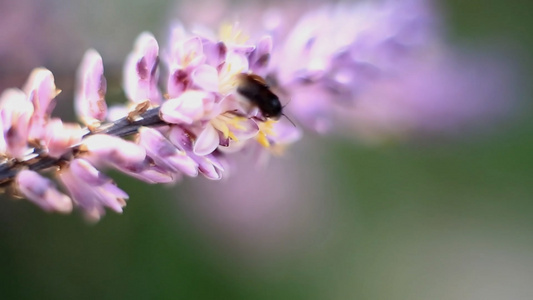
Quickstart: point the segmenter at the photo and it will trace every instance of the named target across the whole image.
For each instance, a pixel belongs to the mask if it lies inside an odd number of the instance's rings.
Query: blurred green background
[[[208,200],[194,197],[196,189],[207,181],[189,178],[174,188],[151,186],[114,174],[120,186],[130,194],[130,200],[123,216],[111,212],[95,225],[87,225],[79,214],[65,216],[46,214],[28,202],[0,199],[0,299],[221,299],[533,299],[533,116],[530,103],[531,87],[524,86],[519,94],[526,105],[520,114],[492,131],[451,141],[368,147],[330,137],[310,138],[290,151],[298,154],[273,162],[278,168],[291,160],[314,170],[323,181],[320,190],[310,196],[305,193],[292,213],[305,220],[289,238],[273,239],[265,251],[252,247],[236,235],[216,235],[216,223],[209,223],[209,216],[201,218],[191,204]],[[68,95],[76,65],[85,48],[96,47],[112,67],[117,62],[116,77],[120,76],[120,60],[129,50],[137,34],[144,30],[160,33],[168,19],[170,1],[142,2],[117,1],[110,4],[102,0],[85,6],[77,6],[59,1],[35,1],[49,7],[51,13],[61,11],[65,19],[79,26],[67,35],[52,35],[55,43],[63,37],[72,44],[72,56],[51,52],[42,63],[57,74],[57,84]],[[449,0],[440,3],[449,27],[449,40],[458,45],[491,43],[521,54],[519,63],[525,84],[531,82],[533,39],[532,2],[524,0],[508,2],[493,0]],[[33,66],[4,67],[2,85],[20,86]],[[118,79],[113,79],[114,68],[110,68],[110,93],[120,94]],[[267,195],[280,186],[271,186],[260,192]],[[296,189],[312,188],[302,180]],[[276,223],[278,211],[272,210],[269,216]],[[306,196],[311,199],[312,209],[306,207]],[[224,182],[218,184],[219,193],[224,193]],[[60,25],[62,18],[49,17]],[[116,47],[104,46],[115,41]],[[115,25],[120,36],[114,34]]]

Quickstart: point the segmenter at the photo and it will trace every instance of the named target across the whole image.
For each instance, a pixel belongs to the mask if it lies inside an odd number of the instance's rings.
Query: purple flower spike
[[[164,77],[159,83],[159,44],[151,33],[145,32],[138,37],[124,64],[122,85],[128,102],[108,110],[105,100],[106,86],[102,58],[94,49],[86,52],[78,70],[75,97],[76,113],[86,128],[50,116],[58,93],[52,73],[42,67],[33,71],[23,90],[9,89],[0,96],[0,191],[16,191],[47,211],[69,212],[76,204],[90,220],[99,220],[109,209],[121,213],[128,197],[104,172],[104,168],[115,169],[131,177],[150,183],[175,183],[184,176],[196,177],[199,173],[211,180],[219,180],[227,176],[241,156],[251,154],[253,161],[249,166],[266,162],[272,155],[282,154],[286,147],[302,137],[302,131],[290,119],[321,133],[336,129],[335,125],[348,125],[350,133],[372,138],[402,136],[406,133],[429,133],[452,130],[463,132],[463,128],[473,118],[495,115],[508,107],[498,101],[507,98],[498,73],[484,60],[472,65],[472,58],[460,59],[443,46],[439,33],[439,23],[428,0],[369,0],[350,3],[328,4],[297,17],[307,5],[303,3],[279,5],[273,10],[256,4],[238,7],[244,19],[212,31],[206,26],[189,32],[178,22],[171,30],[171,35],[161,57]],[[193,7],[185,17],[195,21],[225,14],[226,5],[195,16]],[[41,176],[42,171],[51,173],[70,194],[65,195],[58,191],[50,180]],[[236,10],[228,3],[226,12],[232,14]],[[159,90],[158,84],[167,85],[164,94]]]
[[[54,184],[48,179],[43,177],[36,172],[28,170],[23,170],[17,174],[15,182],[18,189],[25,197],[46,211],[55,211],[63,213],[70,213],[73,207],[71,199],[67,196],[57,190]]]
[[[55,106],[55,102],[54,99],[60,91],[56,89],[53,75],[49,70],[42,68],[38,68],[33,70],[29,77],[23,90],[28,96],[30,101],[33,105],[34,110],[30,126],[29,139],[41,139],[45,136],[44,127],[48,120],[51,113]]]
[[[90,126],[98,125],[100,122],[105,120],[107,112],[107,105],[105,101],[105,95],[107,87],[104,75],[103,64],[100,54],[95,49],[91,49],[86,52],[78,69],[77,76],[77,83],[76,92],[74,97],[76,113],[80,119],[85,125]]]
[[[135,43],[133,52],[127,57],[124,67],[124,75],[123,86],[126,94],[129,100],[136,103],[148,100],[153,103],[161,104],[161,95],[157,85],[158,81],[159,47],[157,41],[151,33],[143,32],[137,39]]]
[[[126,204],[125,200],[129,196],[114,184],[112,180],[99,171],[90,163],[83,159],[75,159],[66,167],[61,170],[58,174],[61,181],[73,197],[74,202],[81,207],[88,218],[95,221],[105,214],[104,207],[108,207],[118,213],[122,213],[122,209]]]
[[[2,122],[3,136],[5,144],[5,153],[6,155],[21,159],[29,148],[27,144],[29,133],[30,120],[34,112],[33,105],[27,98],[26,94],[22,91],[18,89],[9,89],[4,91],[0,97],[0,121]]]
[[[73,203],[78,205],[88,218],[97,220],[104,215],[106,207],[121,213],[127,194],[114,185],[111,179],[100,172],[102,168],[111,167],[134,178],[150,183],[172,183],[181,179],[184,175],[194,177],[200,173],[209,179],[220,180],[231,166],[230,155],[262,149],[261,154],[278,153],[279,147],[293,141],[285,131],[283,123],[277,124],[282,108],[277,97],[266,82],[273,42],[271,37],[265,36],[254,42],[241,29],[226,25],[221,32],[220,40],[206,30],[201,34],[187,33],[181,25],[173,29],[169,47],[162,57],[166,71],[167,92],[163,98],[158,88],[159,45],[150,33],[141,33],[124,65],[123,85],[128,103],[108,110],[105,102],[106,82],[103,72],[102,57],[94,50],[87,51],[79,67],[75,97],[76,113],[87,129],[50,116],[57,93],[51,71],[37,68],[30,78],[24,92],[16,89],[5,91],[0,102],[0,151],[4,162],[0,165],[0,188],[15,183],[24,195],[47,210],[66,210],[66,207],[54,207],[48,195],[59,195],[62,204],[68,198],[56,191],[46,179],[38,177],[38,189],[31,189],[28,179],[40,175],[21,171],[29,169],[33,172],[53,171],[71,195]],[[113,122],[104,123],[107,117]]]

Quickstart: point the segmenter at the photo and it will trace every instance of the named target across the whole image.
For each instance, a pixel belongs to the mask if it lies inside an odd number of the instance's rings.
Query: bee
[[[278,119],[283,115],[283,106],[282,106],[278,96],[271,91],[269,86],[261,76],[254,74],[241,73],[238,76],[239,83],[237,87],[237,92],[244,97],[260,110],[263,116],[267,118]]]

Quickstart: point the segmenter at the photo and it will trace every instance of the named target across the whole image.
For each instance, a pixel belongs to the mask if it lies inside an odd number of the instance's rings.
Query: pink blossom
[[[16,183],[19,190],[23,195],[46,211],[55,211],[63,213],[69,213],[72,209],[72,202],[70,198],[57,190],[51,180],[43,177],[36,172],[28,170],[21,170],[16,177]]]
[[[358,138],[402,137],[407,134],[446,131],[505,109],[505,105],[487,105],[489,99],[497,102],[505,96],[499,88],[500,76],[484,61],[477,63],[470,57],[465,59],[444,45],[439,20],[429,2],[421,0],[386,1],[327,4],[304,12],[303,7],[286,4],[277,9],[242,8],[245,21],[223,24],[218,31],[204,25],[191,30],[178,21],[173,25],[168,39],[160,54],[159,43],[151,33],[145,32],[138,37],[124,64],[123,85],[126,101],[108,111],[105,100],[106,86],[102,59],[96,50],[87,51],[78,70],[75,104],[78,117],[87,128],[51,116],[57,93],[52,72],[42,68],[34,70],[23,90],[9,89],[0,96],[0,186],[13,185],[20,193],[46,210],[68,211],[69,198],[54,187],[50,180],[42,176],[45,172],[60,181],[72,199],[72,203],[91,219],[99,219],[107,208],[122,213],[127,194],[116,186],[104,173],[108,167],[148,183],[173,183],[185,176],[195,177],[200,174],[209,179],[220,180],[235,172],[236,162],[244,155],[252,156],[253,164],[265,164],[272,155],[279,155],[302,136],[300,124],[319,133],[347,131]],[[34,188],[29,183],[32,179],[38,184]],[[209,11],[215,15],[223,12]]]
[[[159,104],[161,101],[161,96],[157,84],[158,80],[159,48],[157,41],[151,33],[143,32],[137,39],[135,43],[133,52],[128,55],[124,67],[124,76],[123,85],[125,93],[129,100],[136,103],[148,100]]]
[[[188,156],[186,152],[177,148],[159,131],[151,128],[143,127],[140,131],[138,143],[146,149],[147,155],[151,157],[157,165],[162,167],[173,174],[179,175],[181,173],[193,177],[197,176],[198,172],[198,165],[192,158]]]
[[[212,94],[201,91],[190,90],[178,97],[164,102],[161,108],[161,118],[169,123],[178,124],[186,124],[190,125],[203,119],[207,113],[211,110],[214,105],[215,98]]]
[[[2,124],[4,143],[5,153],[16,158],[22,158],[29,147],[27,146],[29,135],[30,123],[34,110],[32,103],[27,99],[27,95],[22,91],[18,89],[9,89],[4,91],[0,97],[0,119]]]
[[[199,34],[186,32],[183,27],[175,27],[163,64],[170,71],[166,76],[169,92],[162,97],[158,88],[159,46],[152,34],[145,32],[140,35],[131,54],[127,57],[124,69],[124,88],[128,102],[112,109],[112,123],[103,123],[108,114],[105,99],[106,87],[101,56],[94,50],[87,51],[78,70],[78,86],[76,92],[76,113],[88,128],[82,129],[78,123],[67,123],[57,118],[50,118],[57,92],[51,71],[37,68],[30,78],[24,91],[13,89],[5,92],[0,103],[2,110],[0,148],[11,165],[6,164],[0,177],[0,182],[8,183],[27,167],[34,171],[51,170],[72,197],[74,203],[91,219],[100,219],[106,207],[121,213],[127,194],[115,186],[101,170],[111,168],[148,183],[174,183],[185,175],[194,177],[201,174],[210,179],[220,180],[231,166],[231,156],[238,152],[279,153],[279,147],[295,141],[300,135],[295,127],[288,128],[276,120],[256,106],[257,101],[279,101],[276,99],[246,99],[251,95],[243,95],[239,87],[242,76],[253,76],[263,82],[273,46],[271,37],[264,36],[255,41],[245,38],[240,28],[224,27],[220,39],[209,33]],[[54,209],[49,195],[62,195],[51,186],[49,179],[38,177],[41,189],[33,190],[28,187],[25,179],[41,175],[25,172],[15,184],[31,200],[49,210]],[[263,83],[257,88],[268,89]],[[130,140],[122,139],[127,136],[133,136]],[[269,92],[269,97],[277,97]]]
[[[83,159],[75,159],[67,166],[62,169],[58,174],[61,181],[71,195],[74,202],[81,207],[88,218],[92,220],[97,220],[106,213],[103,207],[108,207],[116,212],[121,213],[123,206],[125,206],[128,195],[114,184],[112,180],[99,171],[91,164],[87,161]]]
[[[77,85],[74,100],[77,115],[85,125],[93,125],[105,120],[107,113],[107,105],[105,101],[105,95],[107,87],[106,80],[104,76],[102,57],[95,49],[91,49],[86,52],[78,69],[77,76]]]
[[[29,77],[23,90],[26,94],[33,105],[34,110],[32,114],[30,128],[29,139],[42,139],[44,135],[44,127],[47,122],[50,115],[55,106],[55,101],[54,99],[60,91],[56,89],[52,72],[43,68],[38,68],[33,70]]]

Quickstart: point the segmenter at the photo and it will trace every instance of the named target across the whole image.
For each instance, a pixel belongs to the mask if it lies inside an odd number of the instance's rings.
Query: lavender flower
[[[397,135],[397,131],[415,131],[420,127],[429,128],[427,120],[467,120],[475,115],[470,113],[487,102],[472,87],[480,84],[477,80],[457,79],[465,71],[449,61],[455,59],[443,45],[438,21],[429,2],[422,0],[390,1],[327,5],[311,10],[289,28],[294,15],[295,7],[288,10],[290,17],[284,18],[282,10],[267,10],[261,26],[237,24],[222,26],[218,35],[202,26],[190,32],[178,21],[171,28],[167,45],[162,48],[152,33],[144,32],[138,37],[124,64],[123,85],[127,102],[108,108],[105,99],[107,87],[102,59],[96,49],[87,51],[78,70],[75,100],[76,115],[86,128],[51,117],[58,91],[51,71],[42,68],[34,70],[23,89],[8,89],[0,97],[0,185],[30,200],[47,211],[69,212],[75,204],[90,220],[97,220],[105,214],[105,208],[121,213],[129,196],[101,171],[110,168],[151,184],[177,182],[185,176],[202,176],[215,180],[225,177],[234,169],[234,157],[251,154],[255,162],[264,163],[271,154],[278,154],[301,137],[302,132],[280,113],[270,114],[258,101],[281,108],[280,97],[289,116],[305,126],[321,133],[339,128],[332,125],[341,124],[354,132],[384,132],[384,136]],[[268,35],[244,31],[263,26]],[[242,87],[250,82],[256,84],[249,93],[244,93]],[[61,192],[48,177],[56,178],[66,193]],[[471,100],[468,111],[454,108]]]
[[[231,156],[238,152],[257,151],[257,147],[261,147],[260,155],[270,152],[278,152],[277,148],[293,142],[299,137],[299,130],[283,122],[267,118],[237,91],[241,74],[264,76],[272,47],[271,40],[268,36],[258,39],[256,43],[246,38],[240,30],[227,26],[219,40],[212,35],[200,35],[187,32],[182,26],[176,25],[162,61],[166,67],[167,93],[161,93],[159,86],[159,45],[151,33],[142,33],[135,43],[133,52],[127,57],[124,67],[124,88],[128,103],[112,108],[113,112],[124,112],[120,119],[108,112],[105,101],[106,81],[104,75],[102,57],[94,50],[87,51],[78,70],[75,100],[77,115],[87,128],[50,117],[57,93],[51,72],[45,69],[35,69],[23,91],[15,89],[6,90],[1,96],[0,148],[5,159],[0,167],[0,182],[48,211],[70,212],[73,204],[80,208],[89,220],[98,220],[105,212],[106,207],[120,214],[129,196],[114,184],[101,170],[109,167],[148,183],[169,183],[179,181],[184,175],[193,177],[201,174],[210,179],[221,179],[232,165]],[[68,196],[59,191],[51,181],[41,174],[46,172],[57,179],[68,192]],[[121,139],[132,134],[133,140]],[[106,124],[105,119],[114,121]]]

